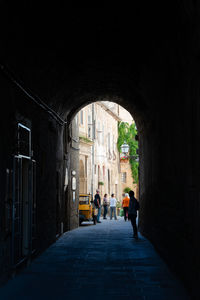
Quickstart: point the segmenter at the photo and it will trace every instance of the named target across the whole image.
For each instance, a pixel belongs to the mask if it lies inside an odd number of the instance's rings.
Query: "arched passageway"
[[[0,129],[1,143],[1,166],[0,174],[2,190],[1,201],[1,241],[2,257],[0,261],[4,275],[10,269],[11,261],[9,254],[15,239],[12,224],[17,208],[13,202],[13,157],[20,159],[25,156],[31,161],[36,161],[37,169],[36,178],[36,203],[37,243],[33,237],[35,228],[29,228],[31,235],[30,243],[36,243],[34,250],[40,252],[50,244],[64,231],[74,228],[77,216],[76,203],[68,201],[68,196],[74,200],[74,195],[69,189],[72,183],[72,170],[79,164],[78,160],[70,161],[70,151],[77,152],[76,141],[71,139],[71,133],[74,129],[70,122],[80,108],[90,103],[106,99],[120,104],[134,116],[139,133],[140,155],[140,200],[141,204],[140,221],[140,231],[151,239],[162,254],[193,290],[198,290],[200,262],[199,253],[200,248],[199,235],[200,222],[199,213],[199,140],[200,130],[198,53],[199,49],[199,17],[198,4],[192,1],[185,5],[176,0],[172,7],[157,7],[161,13],[156,13],[155,7],[141,8],[138,3],[135,16],[126,10],[115,10],[112,15],[105,9],[102,17],[102,10],[75,11],[67,18],[60,18],[60,23],[42,27],[43,14],[37,25],[31,26],[34,14],[30,14],[24,25],[24,18],[17,17],[16,13],[12,13],[5,24],[5,33],[2,37],[1,91],[2,107],[3,112]],[[28,156],[24,154],[22,144],[30,144],[26,134],[20,136],[18,128],[19,123],[31,130],[31,143]],[[16,81],[15,77],[21,78],[23,84]],[[32,94],[29,89],[33,90],[39,97]],[[31,172],[30,183],[35,174]],[[35,195],[32,188],[31,200]],[[7,72],[6,65],[13,73]],[[69,211],[72,217],[68,219]]]

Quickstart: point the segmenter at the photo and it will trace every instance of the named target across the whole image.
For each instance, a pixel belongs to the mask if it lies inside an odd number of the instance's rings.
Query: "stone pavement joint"
[[[18,275],[4,286],[0,288],[0,299],[5,300],[54,299],[58,300],[63,299],[71,299],[116,300],[126,299],[127,300],[136,299],[149,300],[172,300],[179,299],[183,300],[190,299],[181,283],[169,270],[167,266],[159,256],[150,242],[145,238],[140,235],[138,240],[132,239],[132,228],[130,222],[124,222],[123,218],[119,217],[117,221],[113,220],[102,220],[101,224],[93,225],[89,223],[85,223],[79,228],[66,233],[54,244],[41,255],[32,262],[30,266],[25,269]]]

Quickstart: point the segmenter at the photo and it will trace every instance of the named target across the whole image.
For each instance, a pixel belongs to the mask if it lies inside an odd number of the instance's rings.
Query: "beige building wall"
[[[79,152],[80,156],[80,193],[90,193],[94,195],[98,187],[102,197],[106,193],[110,196],[113,192],[117,197],[121,202],[121,197],[122,193],[121,188],[120,162],[119,153],[117,149],[118,129],[118,122],[120,119],[116,112],[118,111],[118,104],[113,104],[116,108],[115,111],[111,111],[103,102],[96,102],[85,107],[78,113],[79,125],[80,148]],[[94,139],[92,138],[94,133]]]
[[[109,109],[118,115],[121,120],[121,121],[126,122],[128,122],[130,124],[134,123],[134,120],[131,114],[124,108],[123,107],[112,102],[106,101],[102,101],[102,103],[104,103],[108,108],[109,106]]]
[[[137,193],[138,194],[137,184],[134,184],[133,181],[131,170],[130,164],[128,160],[124,160],[126,161],[121,161],[120,165],[121,169],[121,177],[122,193],[123,193],[124,188],[128,187],[135,192],[135,196],[136,198],[138,197]]]
[[[118,105],[114,104],[116,110],[110,110],[103,102],[99,102],[95,104],[96,126],[96,143],[94,144],[95,162],[94,183],[95,181],[94,192],[97,187],[100,189],[102,197],[106,192],[110,198],[112,193],[114,193],[117,199],[121,200],[121,191],[120,170],[120,166],[119,153],[117,149],[118,129],[118,122],[120,119],[117,114],[117,109]],[[99,185],[99,182],[103,182],[105,185]]]
[[[129,161],[125,162],[120,162],[120,156],[117,148],[118,130],[118,121],[126,121],[130,124],[134,122],[132,116],[122,107],[115,103],[106,101],[102,101],[91,104],[85,107],[78,112],[79,128],[79,144],[80,184],[79,193],[89,193],[93,195],[96,193],[96,188],[100,189],[100,194],[102,198],[106,192],[109,198],[113,192],[119,201],[122,201],[123,188],[128,187],[135,191],[136,197],[138,193],[136,184],[133,183]],[[126,182],[124,182],[124,177],[126,177]]]
[[[80,168],[79,189],[79,193],[92,193],[91,189],[92,175],[92,147],[93,143],[92,134],[92,124],[91,126],[92,120],[92,109],[91,105],[89,105],[85,107],[78,113],[79,133],[79,164]]]

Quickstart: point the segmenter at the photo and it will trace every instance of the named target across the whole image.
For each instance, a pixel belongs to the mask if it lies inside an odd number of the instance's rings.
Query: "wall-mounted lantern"
[[[124,154],[124,159],[132,159],[136,161],[137,162],[139,162],[139,157],[138,153],[137,155],[127,155],[129,151],[129,146],[125,141],[125,143],[121,145],[121,149],[123,156]]]
[[[129,145],[126,143],[125,143],[121,145],[121,150],[123,154],[127,154],[129,151]]]

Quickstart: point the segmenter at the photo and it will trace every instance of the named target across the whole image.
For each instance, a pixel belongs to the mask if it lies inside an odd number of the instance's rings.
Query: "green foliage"
[[[97,183],[100,185],[104,185],[104,182],[101,181]]]
[[[117,143],[118,151],[121,152],[121,145],[125,143],[127,143],[129,146],[129,155],[132,156],[137,155],[138,143],[139,142],[135,140],[135,136],[137,135],[137,130],[135,124],[136,123],[134,123],[130,125],[126,122],[119,122],[118,125],[118,139]],[[130,158],[129,162],[130,162],[133,180],[134,180],[134,183],[138,183],[138,169],[139,163],[132,158]]]
[[[126,193],[130,193],[128,192],[132,189],[128,187],[127,187],[125,188],[124,188],[123,192]]]
[[[79,136],[79,139],[85,141],[87,143],[91,143],[92,141],[86,137],[82,136]]]
[[[120,201],[118,200],[117,199],[116,208],[121,208],[121,204],[122,205]]]

